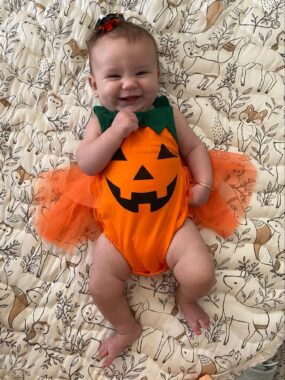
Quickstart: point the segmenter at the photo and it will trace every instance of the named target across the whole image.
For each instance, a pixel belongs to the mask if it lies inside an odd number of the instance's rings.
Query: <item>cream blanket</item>
[[[284,336],[284,235],[283,230],[284,208],[284,124],[283,115],[285,34],[284,29],[284,0],[106,0],[37,0],[0,0],[0,228],[0,379],[89,379],[190,380],[207,373],[215,379],[233,379],[233,374],[273,356]],[[133,276],[126,286],[129,303],[143,327],[143,335],[106,370],[97,359],[101,340],[112,333],[112,326],[101,316],[88,293],[88,281],[92,252],[92,243],[79,245],[74,256],[67,256],[39,238],[34,229],[33,182],[41,171],[68,166],[74,159],[75,152],[89,118],[94,100],[87,83],[88,69],[86,43],[99,13],[122,12],[125,17],[148,28],[159,43],[161,68],[161,94],[168,94],[172,103],[179,107],[194,130],[211,149],[247,152],[258,171],[257,184],[250,207],[244,211],[244,219],[234,235],[225,240],[207,230],[201,231],[216,264],[216,283],[212,291],[200,301],[211,317],[211,325],[200,337],[194,336],[174,303],[173,290],[176,282],[170,272],[151,278]]]

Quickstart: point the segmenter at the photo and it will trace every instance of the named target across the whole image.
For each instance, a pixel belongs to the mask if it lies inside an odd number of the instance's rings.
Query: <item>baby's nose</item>
[[[135,77],[128,77],[123,79],[122,88],[125,89],[133,88],[137,86],[136,80]]]

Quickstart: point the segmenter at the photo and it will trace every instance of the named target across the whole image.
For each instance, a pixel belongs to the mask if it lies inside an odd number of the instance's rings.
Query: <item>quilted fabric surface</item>
[[[96,0],[38,0],[0,0],[0,320],[0,379],[87,379],[192,380],[208,373],[214,379],[233,379],[234,375],[273,356],[284,338],[284,71],[285,40],[283,0],[175,0]],[[35,210],[33,184],[41,171],[69,166],[75,159],[75,152],[91,114],[94,100],[87,82],[89,70],[86,43],[100,13],[122,12],[126,18],[147,28],[157,40],[161,64],[160,93],[166,95],[184,114],[189,124],[210,149],[248,153],[258,171],[257,183],[250,206],[244,210],[244,219],[231,238],[223,239],[207,229],[201,232],[214,260],[216,268],[216,283],[212,291],[200,301],[212,320],[209,327],[201,336],[194,336],[174,301],[175,279],[170,271],[154,277],[132,276],[126,285],[128,301],[143,329],[140,339],[127,349],[105,370],[97,359],[101,340],[112,334],[112,326],[102,317],[88,292],[88,279],[92,255],[92,242],[79,244],[74,255],[68,256],[39,238],[33,226]],[[239,191],[239,181],[231,184],[235,193]]]

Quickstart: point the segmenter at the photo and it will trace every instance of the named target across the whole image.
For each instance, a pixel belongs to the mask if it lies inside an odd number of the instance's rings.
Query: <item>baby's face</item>
[[[157,59],[157,52],[152,42],[145,38],[132,44],[124,38],[111,39],[106,35],[100,39],[91,51],[91,64],[93,75],[90,76],[89,81],[95,95],[99,100],[101,104],[111,111],[127,108],[133,112],[145,111],[151,108],[158,92],[158,86],[159,71]]]

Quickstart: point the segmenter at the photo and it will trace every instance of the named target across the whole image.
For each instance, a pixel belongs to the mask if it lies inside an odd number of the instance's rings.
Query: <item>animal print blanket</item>
[[[208,373],[214,379],[233,379],[234,374],[273,356],[284,338],[284,123],[283,117],[285,33],[284,32],[284,0],[75,0],[0,0],[0,291],[0,379],[135,379],[190,380]],[[79,244],[74,255],[68,256],[39,238],[33,224],[35,212],[34,200],[36,196],[33,185],[40,172],[51,169],[66,167],[75,159],[75,152],[91,114],[93,96],[87,84],[88,68],[86,42],[99,15],[116,11],[123,13],[126,18],[147,28],[158,42],[161,68],[160,92],[169,96],[171,103],[180,108],[191,127],[211,149],[247,152],[258,171],[257,183],[250,206],[244,210],[244,219],[231,237],[224,239],[207,230],[201,232],[215,263],[216,283],[211,292],[200,301],[212,320],[209,327],[201,336],[195,336],[174,303],[175,280],[170,272],[150,278],[133,276],[126,284],[126,292],[130,306],[144,329],[140,339],[122,353],[110,367],[104,369],[97,356],[102,339],[112,334],[112,326],[102,317],[87,291],[93,242]],[[233,191],[247,185],[238,183]]]

